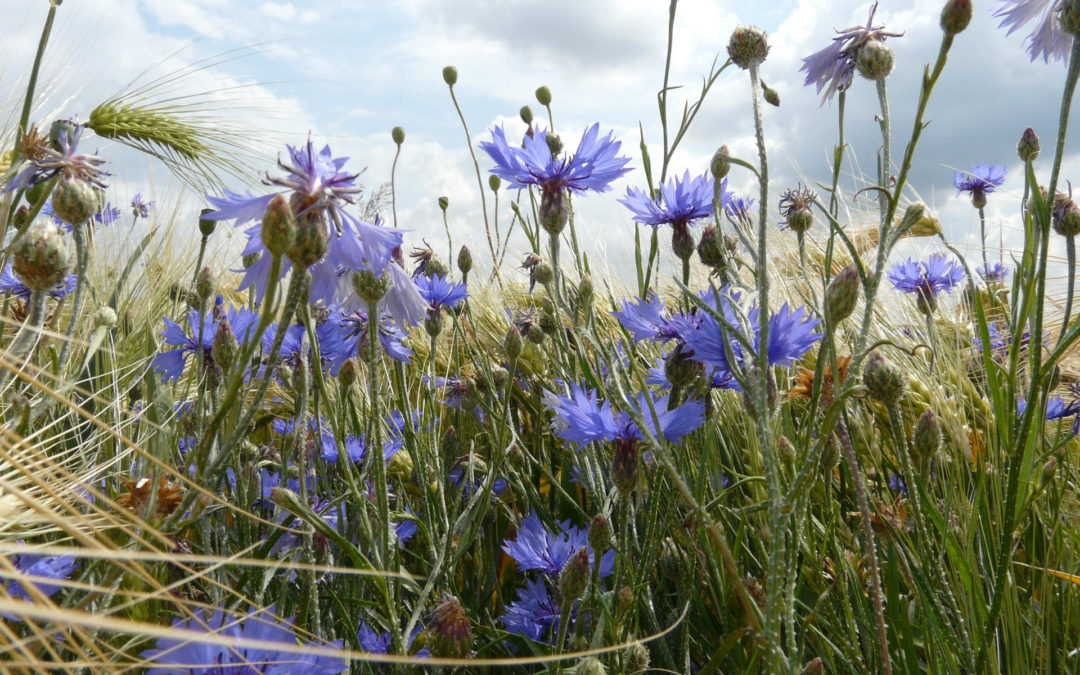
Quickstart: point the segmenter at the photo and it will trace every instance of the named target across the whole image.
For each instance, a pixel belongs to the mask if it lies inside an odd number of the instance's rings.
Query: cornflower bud
[[[74,226],[78,226],[85,222],[99,210],[99,193],[90,183],[64,172],[57,181],[51,196],[54,215],[64,221]]]
[[[414,463],[410,454],[406,449],[400,449],[390,459],[387,465],[387,472],[389,476],[397,478],[403,482],[407,482],[411,479],[414,468]]]
[[[590,569],[590,562],[587,548],[581,547],[574,552],[564,565],[559,576],[559,588],[563,603],[569,603],[582,597],[588,585]]]
[[[880,40],[870,40],[860,48],[856,60],[856,66],[859,73],[864,77],[871,80],[883,79],[889,75],[893,69],[895,61],[893,51]]]
[[[205,216],[213,212],[214,210],[210,208],[205,208],[201,210],[198,225],[201,235],[205,238],[207,238],[213,234],[216,229],[217,224],[216,220],[206,218]]]
[[[17,229],[21,229],[28,219],[29,218],[30,210],[26,205],[21,205],[16,211],[13,217],[13,223]]]
[[[825,305],[828,315],[832,321],[838,323],[851,315],[855,308],[859,295],[859,279],[855,265],[849,265],[832,278],[826,290],[825,297]]]
[[[941,14],[940,24],[944,32],[948,35],[955,35],[961,32],[968,26],[973,14],[972,4],[971,0],[947,0]]]
[[[540,225],[550,234],[555,235],[560,234],[568,221],[568,210],[565,205],[562,191],[543,191],[539,212]]]
[[[443,261],[436,256],[433,256],[424,263],[424,275],[429,278],[436,276],[446,278],[450,271]]]
[[[445,83],[449,86],[454,86],[458,79],[458,72],[455,66],[446,66],[442,71],[442,76]]]
[[[531,125],[534,118],[531,108],[527,105],[521,107],[519,114],[520,118],[527,126]]]
[[[868,356],[863,371],[863,381],[872,398],[888,406],[898,403],[904,394],[905,382],[903,375],[885,360],[876,350]]]
[[[684,261],[688,261],[693,255],[695,248],[695,243],[692,235],[685,224],[680,225],[676,224],[672,229],[672,247],[673,251],[678,258]]]
[[[534,344],[539,345],[543,343],[546,337],[546,334],[538,321],[529,324],[525,333],[525,339]]]
[[[1053,207],[1052,218],[1053,229],[1059,234],[1066,237],[1073,237],[1080,233],[1080,207],[1069,196],[1059,192],[1055,198]]]
[[[1027,127],[1023,132],[1017,147],[1018,154],[1020,159],[1025,162],[1032,162],[1040,155],[1040,139],[1031,127]]]
[[[913,430],[913,449],[916,460],[920,462],[932,459],[938,451],[942,443],[942,436],[940,424],[937,417],[931,409],[927,408],[918,419]]]
[[[463,245],[461,248],[457,257],[457,262],[458,268],[463,275],[467,275],[472,268],[473,262],[470,251],[467,246]]]
[[[598,558],[611,548],[612,538],[612,529],[609,519],[602,513],[598,513],[592,520],[590,524],[587,537],[589,545]]]
[[[766,102],[775,107],[780,107],[780,100],[778,92],[775,90],[762,83],[763,97]]]
[[[1058,17],[1062,30],[1071,35],[1075,36],[1080,35],[1080,0],[1065,0],[1060,5],[1058,9]]]
[[[722,145],[714,154],[710,162],[710,171],[714,178],[718,181],[723,178],[729,173],[731,166],[730,155],[727,145]]]
[[[340,385],[346,389],[350,388],[357,379],[358,375],[358,367],[355,359],[350,357],[344,362],[339,370],[338,377]]]
[[[550,265],[546,262],[540,262],[534,269],[535,280],[545,286],[549,285],[553,280],[553,271]]]
[[[664,359],[664,374],[668,381],[675,386],[685,387],[692,383],[702,372],[703,366],[692,358],[692,353],[687,350],[675,348]]]
[[[449,203],[448,197],[444,196],[440,196],[438,199],[438,205],[441,210],[445,213],[448,207]]]
[[[1041,469],[1037,485],[1037,491],[1041,492],[1049,486],[1053,479],[1056,472],[1057,462],[1056,457],[1050,457],[1044,464]]]
[[[563,144],[560,137],[556,134],[552,133],[548,133],[545,138],[546,142],[553,157],[559,156],[563,149]]]
[[[554,335],[557,330],[558,330],[559,324],[553,312],[545,310],[541,312],[539,319],[539,325],[544,334],[549,336]]]
[[[720,247],[720,240],[718,232],[715,226],[710,225],[703,230],[701,238],[698,244],[697,251],[700,259],[702,263],[711,268],[716,269],[725,267],[725,258]]]
[[[390,280],[387,274],[376,276],[372,270],[362,270],[353,274],[352,279],[353,288],[357,295],[369,305],[375,304],[385,296],[390,286]]]
[[[442,312],[437,310],[435,311],[429,311],[428,315],[425,317],[424,324],[425,332],[431,337],[438,337],[442,330],[444,322],[443,322]]]
[[[405,131],[403,127],[399,126],[394,126],[391,132],[392,140],[396,145],[400,145],[404,142],[405,138]]]
[[[812,208],[817,195],[810,189],[800,185],[795,188],[786,190],[781,196],[779,203],[779,210],[785,221],[787,227],[797,233],[805,233],[813,224]]]
[[[794,462],[796,455],[795,448],[787,436],[781,436],[777,443],[777,448],[778,454],[785,465],[790,465]]]
[[[511,325],[507,332],[503,342],[504,350],[511,361],[515,360],[520,355],[523,348],[523,343],[521,333],[516,325]]]
[[[736,65],[744,70],[759,65],[766,59],[769,49],[765,32],[756,27],[750,26],[739,26],[732,32],[727,49],[729,57]]]
[[[622,619],[629,610],[633,607],[635,600],[633,592],[630,586],[624,586],[616,593],[616,607],[615,611],[617,623],[621,623]]]
[[[239,345],[237,336],[232,328],[228,318],[223,317],[220,321],[212,341],[211,355],[214,361],[224,370],[229,370],[232,366],[237,354]]]
[[[578,301],[583,308],[591,306],[594,292],[591,274],[586,273],[582,278],[578,286]]]
[[[550,89],[546,86],[540,86],[535,92],[536,99],[541,105],[546,106],[550,105],[552,98]]]
[[[840,453],[835,435],[830,435],[827,439],[823,447],[819,467],[822,474],[828,475],[838,466]]]
[[[447,658],[465,658],[470,654],[473,643],[473,636],[468,615],[458,599],[451,594],[444,594],[428,619],[429,637],[428,646],[435,656]]]
[[[923,208],[921,214],[914,220],[912,224],[906,231],[907,236],[920,237],[925,237],[936,236],[942,232],[942,227],[940,222],[935,216],[930,213],[928,209]],[[925,207],[921,204],[917,204],[909,207],[909,211],[914,207]],[[908,219],[906,213],[904,220]]]
[[[611,472],[613,484],[625,495],[629,495],[637,488],[640,478],[638,445],[636,439],[616,439],[613,454]]]
[[[73,137],[78,125],[73,120],[56,120],[51,123],[49,133],[49,143],[51,148],[58,152],[63,152],[63,148],[60,141],[62,131],[69,140]]]
[[[491,174],[488,181],[489,187],[493,192],[497,192],[501,185],[501,180],[498,175]]]
[[[213,274],[209,267],[204,267],[199,273],[196,278],[194,289],[196,299],[201,302],[205,302],[214,292],[215,285]]]
[[[284,255],[292,246],[295,236],[295,225],[293,213],[287,201],[283,195],[278,194],[271,199],[263,216],[261,226],[261,238],[264,245],[271,254],[275,256]]]

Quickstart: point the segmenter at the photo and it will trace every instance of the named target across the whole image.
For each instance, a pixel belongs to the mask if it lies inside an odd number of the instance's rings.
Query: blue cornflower
[[[366,349],[368,334],[368,317],[366,313],[358,311],[347,312],[333,311],[326,320],[316,328],[322,356],[326,361],[331,373],[336,376],[347,359],[357,356],[361,345]],[[408,336],[384,316],[378,328],[378,339],[391,358],[408,363],[413,352],[401,342]]]
[[[959,192],[967,192],[971,195],[972,201],[976,208],[982,208],[986,203],[986,195],[993,193],[995,189],[1003,184],[1005,179],[1006,169],[1003,165],[990,163],[974,165],[970,172],[954,171],[954,185]]]
[[[306,327],[301,324],[294,324],[287,327],[279,350],[276,364],[267,363],[265,367],[270,368],[277,366],[284,366],[288,368],[279,368],[277,374],[278,379],[284,383],[283,377],[285,372],[290,372],[300,361],[302,348],[305,357],[309,365],[313,356],[311,345],[305,342],[306,334]],[[272,323],[262,335],[261,344],[264,352],[269,353],[275,340],[278,330],[278,323]],[[265,373],[265,369],[260,369],[259,378]],[[324,357],[321,353],[319,357]],[[323,361],[325,365],[325,357]]]
[[[587,190],[604,192],[610,189],[610,183],[631,170],[624,167],[629,161],[628,157],[616,156],[622,143],[613,139],[610,132],[606,138],[599,138],[599,124],[594,124],[584,132],[576,151],[572,157],[555,157],[549,144],[547,131],[531,131],[525,137],[521,148],[513,147],[507,142],[504,129],[500,126],[492,130],[492,141],[479,144],[497,164],[491,172],[507,181],[509,189],[519,189],[534,185],[541,187],[545,193],[559,193],[566,189],[579,194]]]
[[[1009,269],[1000,263],[992,263],[977,268],[977,271],[984,280],[988,282],[1003,282],[1008,275]]]
[[[103,208],[92,216],[92,220],[98,224],[108,226],[120,218],[120,209],[112,206],[110,202],[106,202]],[[57,225],[67,232],[72,232],[75,226],[67,222],[55,215],[54,209],[51,201],[47,201],[42,207],[41,214],[49,216]]]
[[[473,480],[469,482],[466,464],[468,460],[467,456],[458,459],[447,475],[449,481],[455,486],[462,489],[464,495],[468,496],[476,489],[480,487],[483,481],[484,477],[474,473]],[[496,478],[493,482],[491,488],[493,495],[502,495],[506,491],[508,484],[506,480],[502,478]]]
[[[1073,37],[1062,30],[1058,14],[1065,0],[1000,0],[994,5],[993,15],[1002,18],[999,28],[1008,28],[1007,36],[1038,17],[1035,30],[1025,38],[1032,62],[1041,56],[1047,64],[1051,58],[1065,62],[1072,48]]]
[[[377,633],[368,626],[366,622],[361,621],[357,635],[359,646],[362,651],[375,654],[387,654],[391,643],[391,637],[389,632]],[[418,635],[422,631],[422,627],[416,626],[407,641],[407,650]],[[423,647],[411,656],[429,658],[430,653],[427,647]]]
[[[467,286],[463,283],[455,283],[441,276],[433,275],[429,277],[422,275],[414,280],[422,298],[428,302],[430,309],[436,311],[443,307],[454,308],[468,297]]]
[[[817,93],[824,91],[821,104],[831,99],[836,92],[846,90],[852,83],[859,51],[868,43],[875,40],[884,42],[887,37],[898,37],[903,34],[885,32],[884,26],[873,26],[873,18],[879,3],[875,2],[870,9],[868,20],[865,26],[855,26],[837,32],[838,34],[828,46],[804,58],[800,70],[806,74],[804,85],[815,84]]]
[[[916,293],[920,310],[928,314],[936,308],[936,297],[941,291],[949,292],[965,278],[965,272],[961,266],[941,253],[930,255],[925,261],[916,261],[910,258],[893,266],[888,272],[888,276],[896,289],[906,293]]]
[[[714,179],[710,172],[691,178],[687,170],[681,178],[674,176],[660,186],[660,196],[656,200],[647,192],[634,187],[628,187],[626,197],[618,201],[633,212],[635,221],[655,227],[662,225],[670,225],[674,227],[685,227],[700,219],[710,217],[713,211]]]
[[[315,419],[309,419],[308,432],[308,437],[300,440],[302,445],[307,443],[309,439],[316,444],[319,450],[319,455],[328,463],[335,464],[339,457],[339,446],[333,431],[327,420],[323,417],[317,426]],[[363,439],[351,434],[344,439],[343,445],[350,459],[354,463],[362,462],[366,453],[365,444]],[[292,433],[295,428],[295,421],[278,419],[273,422],[274,430],[283,436]]]
[[[724,210],[725,214],[736,221],[747,220],[752,217],[751,210],[754,200],[748,197],[740,197],[732,195],[724,202]],[[726,178],[723,184],[726,186]]]
[[[678,322],[673,320],[671,316],[666,312],[664,302],[654,293],[648,300],[624,300],[621,311],[615,311],[611,313],[631,335],[634,341],[638,342],[648,339],[661,342],[679,338]]]
[[[272,606],[264,611],[252,609],[250,614],[242,619],[227,618],[220,608],[209,617],[193,617],[186,620],[178,619],[173,622],[172,628],[214,635],[215,639],[228,638],[228,645],[197,642],[198,637],[178,636],[158,639],[155,649],[142,652],[141,657],[148,660],[151,666],[146,675],[186,674],[195,675],[237,675],[253,673],[268,675],[286,675],[290,673],[303,673],[307,675],[333,675],[349,669],[347,663],[337,656],[311,654],[300,651],[280,651],[270,648],[247,647],[246,642],[257,641],[280,642],[292,647],[296,645],[296,635],[291,619],[280,621],[274,617]],[[342,640],[329,643],[316,641],[306,642],[307,646],[341,648]]]
[[[50,598],[63,587],[59,585],[44,583],[44,579],[60,580],[69,578],[78,565],[78,560],[73,556],[65,556],[41,555],[25,553],[14,556],[14,562],[19,574],[11,576],[7,591],[12,598],[27,598],[31,597],[24,585],[32,585],[41,593]]]
[[[894,473],[890,473],[887,483],[888,488],[896,492],[898,492],[907,497],[908,491],[905,482],[900,476]]]
[[[1047,398],[1046,420],[1050,421],[1080,414],[1080,401],[1076,400],[1067,400],[1058,396],[1051,396]],[[1019,399],[1017,406],[1017,412],[1018,416],[1022,416],[1026,410],[1027,404],[1026,399]]]
[[[10,261],[0,274],[0,293],[8,294],[25,300],[29,298],[31,291],[15,274]],[[62,299],[74,290],[78,277],[74,274],[69,274],[62,282],[48,291],[49,295],[55,299]]]
[[[554,536],[546,529],[536,513],[532,511],[523,520],[518,530],[517,537],[514,541],[506,540],[501,549],[516,561],[518,571],[539,570],[551,576],[557,576],[571,556],[583,547],[588,548],[590,557],[590,564],[595,564],[595,555],[587,543],[588,535],[586,530],[571,525],[569,520],[559,523],[560,533]],[[614,572],[614,550],[609,550],[600,558],[599,575],[604,578]]]
[[[149,217],[150,213],[154,206],[155,202],[151,201],[144,201],[140,192],[136,194],[130,203],[131,211],[134,217],[145,219]]]
[[[589,442],[623,440],[641,440],[643,435],[628,412],[615,412],[609,402],[599,403],[595,393],[571,382],[569,395],[546,395],[543,401],[557,414],[552,427],[558,437],[581,445]],[[691,400],[676,408],[668,410],[668,396],[655,399],[652,407],[656,414],[655,422],[645,397],[649,394],[642,393],[635,403],[636,412],[643,418],[651,435],[661,436],[669,441],[675,442],[704,424],[704,405],[699,401]],[[658,432],[656,421],[660,424]]]
[[[203,316],[202,345],[197,344],[199,337],[199,311],[192,309],[187,314],[189,333],[177,323],[166,317],[162,318],[166,326],[161,334],[165,343],[176,348],[158,353],[152,363],[152,368],[162,374],[164,380],[178,380],[182,374],[189,356],[198,352],[200,357],[209,358],[214,336],[221,319],[216,311]],[[241,345],[250,338],[258,323],[258,315],[245,308],[230,307],[222,316],[226,316]]]
[[[538,642],[543,640],[544,635],[548,634],[550,643],[554,641],[561,612],[557,602],[550,597],[546,584],[542,578],[535,580],[526,580],[524,588],[518,590],[516,600],[503,608],[504,612],[500,618],[508,632],[517,634]]]
[[[73,128],[60,128],[57,139],[61,149],[57,150],[47,143],[42,143],[35,148],[34,156],[28,157],[25,167],[20,170],[4,188],[4,192],[25,188],[50,179],[62,172],[67,175],[101,189],[105,189],[104,177],[109,175],[98,167],[106,161],[95,155],[77,155],[77,146],[86,127],[75,124]],[[36,134],[36,129],[29,132]]]

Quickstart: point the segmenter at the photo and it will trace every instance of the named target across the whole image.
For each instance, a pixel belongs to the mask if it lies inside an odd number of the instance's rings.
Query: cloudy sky
[[[661,154],[656,95],[662,81],[669,4],[660,0],[435,0],[284,2],[209,0],[71,0],[60,7],[41,79],[46,89],[33,118],[46,122],[58,116],[87,115],[94,106],[116,94],[164,78],[149,98],[211,93],[219,114],[234,128],[242,128],[269,171],[278,148],[312,137],[350,160],[370,189],[389,179],[395,149],[389,130],[400,124],[408,133],[397,167],[397,213],[410,245],[445,240],[437,199],[447,195],[453,244],[468,243],[475,252],[486,250],[477,182],[463,131],[440,73],[446,64],[460,71],[456,90],[474,145],[504,122],[513,137],[524,129],[516,112],[527,103],[541,117],[532,92],[542,84],[552,89],[555,128],[571,148],[587,125],[597,122],[620,138],[635,170],[610,193],[579,200],[579,235],[593,260],[619,270],[633,249],[633,224],[616,199],[631,184],[644,184],[639,145],[639,123],[655,163]],[[994,241],[1002,230],[1006,245],[1018,245],[1017,208],[1023,185],[1014,146],[1025,126],[1033,126],[1049,148],[1054,137],[1064,66],[1029,61],[1021,33],[1005,36],[986,2],[978,2],[971,26],[958,38],[927,115],[928,121],[910,180],[915,190],[939,215],[954,241],[971,244],[977,227],[974,211],[952,188],[952,170],[990,161],[1008,165],[1008,182],[988,207]],[[836,29],[864,23],[871,3],[861,0],[681,0],[676,18],[671,73],[673,119],[696,93],[715,58],[722,64],[731,29],[745,22],[767,29],[772,50],[762,69],[762,79],[779,92],[783,105],[765,110],[773,207],[780,191],[801,181],[826,181],[837,127],[835,104],[820,106],[815,90],[802,86],[801,59],[827,44]],[[924,65],[934,60],[942,36],[937,22],[943,0],[881,1],[875,21],[905,35],[889,40],[898,64],[888,82],[894,125],[894,157],[900,157],[910,130]],[[739,157],[755,158],[747,74],[732,67],[720,76],[671,164],[671,171],[703,172],[715,148],[725,142]],[[14,119],[48,5],[46,0],[8,1],[5,7],[6,36],[0,47],[0,80],[8,129]],[[192,213],[204,205],[200,194],[172,180],[162,165],[127,153],[105,140],[94,141],[114,163],[111,198],[124,203],[140,190]],[[878,110],[873,85],[858,80],[848,95],[847,132],[852,151],[846,168],[869,172],[881,139],[874,118]],[[754,185],[736,170],[731,177],[737,192],[749,192]],[[499,223],[509,223],[508,195],[501,195]],[[1080,162],[1070,154],[1063,176],[1076,175]],[[523,238],[512,240],[512,258],[527,245]],[[479,155],[485,183],[490,161]]]

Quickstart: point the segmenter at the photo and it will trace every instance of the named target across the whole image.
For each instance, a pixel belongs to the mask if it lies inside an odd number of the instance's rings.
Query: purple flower
[[[404,330],[421,322],[427,316],[428,304],[421,294],[416,282],[412,278],[400,265],[393,263],[388,266],[392,283],[388,292],[381,302],[383,311],[389,314],[398,327]],[[359,308],[358,303],[352,308]]]
[[[59,151],[47,144],[38,147],[38,156],[28,161],[26,165],[4,188],[4,192],[25,188],[50,179],[62,172],[97,188],[105,189],[104,177],[109,175],[98,167],[106,161],[95,155],[76,155],[77,147],[85,128],[81,125],[74,125],[73,129],[61,128],[58,134]]]
[[[42,583],[44,579],[60,580],[69,578],[79,564],[75,556],[58,556],[24,553],[15,555],[14,562],[19,574],[13,575],[7,589],[8,594],[13,598],[32,598],[24,585],[31,585],[44,595],[50,597],[56,594],[63,586],[54,584]]]
[[[390,632],[377,633],[362,621],[359,627],[357,638],[361,650],[372,654],[388,654],[391,640]],[[421,627],[417,625],[409,637],[407,643],[407,650],[421,631]],[[412,655],[416,657],[429,658],[431,653],[425,646]]]
[[[152,201],[148,202],[143,200],[141,193],[137,193],[132,200],[130,204],[133,216],[137,218],[141,218],[145,219],[149,217],[151,211],[154,205]]]
[[[566,189],[579,194],[587,190],[604,192],[610,189],[610,183],[630,171],[625,166],[629,161],[628,157],[616,156],[622,143],[613,139],[610,132],[606,138],[599,138],[599,124],[594,124],[585,131],[573,156],[568,158],[564,156],[555,157],[549,144],[547,131],[531,131],[525,136],[522,148],[513,147],[507,142],[504,129],[500,126],[492,130],[492,141],[479,144],[497,164],[492,173],[507,181],[509,189],[519,189],[534,185],[541,187],[545,193],[559,193]]]
[[[954,185],[960,193],[965,192],[969,193],[978,207],[980,202],[985,205],[985,196],[994,192],[996,188],[1002,185],[1005,179],[1006,169],[1003,165],[989,163],[975,165],[970,172],[954,171]]]
[[[228,644],[199,643],[196,637],[159,638],[155,649],[144,651],[140,656],[151,663],[147,675],[185,674],[200,675],[237,675],[260,672],[265,675],[285,675],[289,673],[304,673],[308,675],[331,675],[343,672],[348,669],[347,663],[337,656],[308,654],[302,651],[280,651],[275,649],[249,646],[245,643],[252,641],[281,642],[293,648],[296,644],[296,636],[291,619],[280,621],[274,617],[272,606],[264,612],[253,609],[244,619],[227,618],[220,608],[209,617],[194,617],[186,620],[178,619],[171,625],[176,629],[212,634],[215,639],[227,638]],[[306,642],[307,646],[341,648],[342,640],[329,643],[316,641]]]
[[[645,191],[632,187],[628,187],[626,197],[618,201],[633,212],[635,221],[655,227],[662,225],[686,226],[700,219],[709,217],[713,214],[714,180],[710,172],[691,178],[687,170],[681,178],[674,176],[661,186],[659,199],[654,199]],[[726,178],[721,187],[726,185]],[[730,199],[730,192],[725,195]]]
[[[1025,39],[1032,62],[1041,56],[1046,64],[1052,58],[1059,61],[1065,61],[1071,51],[1073,38],[1062,30],[1058,14],[1064,0],[999,0],[994,7],[992,15],[1002,18],[999,28],[1008,28],[1007,35],[1011,34],[1033,20],[1037,20],[1036,27]]]
[[[500,618],[508,632],[514,633],[539,642],[550,629],[549,641],[554,641],[560,614],[560,609],[556,601],[551,598],[543,579],[526,580],[524,588],[518,590],[517,599],[512,603],[504,607],[504,613]]]
[[[977,268],[978,273],[982,276],[985,281],[990,282],[1003,282],[1009,273],[1008,269],[1000,263],[993,263]]]
[[[30,297],[31,291],[14,273],[10,261],[0,274],[0,292],[26,300]],[[62,299],[74,290],[77,282],[76,274],[70,274],[59,284],[48,291],[49,295],[55,299]]]
[[[92,216],[93,221],[102,225],[107,226],[119,219],[120,213],[119,208],[113,207],[110,202],[106,202],[103,208]],[[53,207],[52,202],[48,201],[43,206],[40,214],[49,216],[56,224],[67,232],[72,232],[75,226],[56,216]]]
[[[331,464],[336,464],[339,457],[339,446],[333,431],[327,420],[323,418],[317,426],[315,419],[310,419],[308,427],[311,439],[316,445],[322,459]],[[356,464],[362,462],[366,453],[364,439],[349,434],[342,444],[351,461]],[[295,426],[295,420],[274,420],[273,426],[275,431],[283,436],[293,433]],[[302,446],[307,443],[308,438],[301,438],[300,442]]]
[[[908,293],[918,293],[923,297],[933,297],[943,291],[949,292],[964,279],[965,274],[961,266],[941,253],[931,255],[926,261],[916,261],[910,258],[892,267],[887,273],[895,289]]]
[[[558,437],[581,445],[591,442],[635,439],[640,440],[644,437],[628,412],[615,412],[609,402],[599,403],[594,392],[572,382],[569,395],[562,396],[553,394],[545,396],[544,401],[556,414],[552,427]],[[691,400],[676,408],[668,410],[668,396],[654,400],[651,412],[645,397],[649,394],[642,393],[635,402],[636,412],[642,417],[650,434],[675,442],[704,424],[704,405],[699,401]],[[657,420],[652,419],[654,410]]]
[[[533,510],[523,520],[518,530],[516,541],[504,541],[502,549],[517,562],[518,571],[537,570],[552,576],[558,575],[571,556],[583,547],[588,548],[587,541],[588,537],[586,529],[571,526],[569,520],[559,523],[560,534],[552,535],[546,528]],[[615,551],[609,550],[600,558],[599,575],[605,577],[613,573]],[[590,564],[595,564],[595,555],[589,547]]]
[[[885,32],[884,26],[873,26],[873,19],[878,3],[872,4],[866,26],[855,26],[837,32],[838,34],[828,46],[803,59],[803,64],[800,70],[806,74],[804,85],[814,84],[818,93],[824,92],[821,103],[830,100],[837,91],[844,91],[851,85],[856,66],[856,61],[860,49],[872,40],[884,41],[888,37],[897,37],[902,34]]]
[[[362,344],[367,350],[368,330],[368,317],[366,313],[358,311],[347,312],[333,311],[327,319],[316,328],[322,356],[326,361],[331,373],[336,376],[347,359],[357,356]],[[378,328],[378,338],[383,347],[391,358],[407,363],[413,352],[401,342],[408,336],[389,321],[388,317],[383,317]]]
[[[654,293],[648,300],[623,301],[622,311],[615,311],[611,313],[631,335],[634,341],[638,342],[648,339],[661,342],[679,338],[678,324],[668,314],[665,310],[664,302]]]
[[[436,311],[443,307],[454,308],[468,297],[466,283],[458,284],[450,281],[444,277],[434,275],[430,277],[422,275],[415,282],[420,294],[428,303],[431,309]]]
[[[199,343],[199,311],[192,309],[187,315],[189,332],[185,332],[184,328],[167,317],[162,318],[166,326],[161,334],[165,343],[176,348],[158,353],[152,363],[152,368],[162,374],[164,380],[178,380],[182,374],[188,357],[197,353],[203,358],[209,358],[214,336],[220,321],[217,311],[203,315],[201,350]],[[245,308],[231,308],[221,315],[226,316],[240,344],[244,344],[250,338],[258,323],[258,315]]]
[[[750,210],[755,201],[751,198],[738,197],[731,195],[724,204],[724,213],[734,220],[745,220],[751,218]],[[723,183],[726,187],[726,178]]]

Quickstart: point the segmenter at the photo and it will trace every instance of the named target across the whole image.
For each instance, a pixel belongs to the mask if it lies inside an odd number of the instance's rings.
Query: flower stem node
[[[936,455],[942,444],[942,436],[941,427],[937,417],[933,411],[928,408],[922,414],[917,421],[913,430],[913,447],[915,460],[919,463],[931,460]]]
[[[442,76],[445,83],[449,86],[454,86],[458,79],[458,72],[455,66],[446,66],[442,71]]]
[[[905,380],[901,372],[889,363],[879,352],[875,351],[867,357],[863,372],[863,383],[867,388],[872,398],[887,406],[896,405],[903,397],[905,386]]]
[[[352,280],[353,288],[360,298],[370,305],[375,304],[385,296],[390,287],[390,280],[387,274],[377,275],[372,270],[361,270],[353,275]]]
[[[730,58],[737,66],[745,70],[761,64],[767,58],[769,47],[765,31],[753,26],[739,26],[733,32],[730,38],[727,50]]]
[[[856,61],[856,67],[861,76],[871,80],[885,79],[892,71],[895,64],[895,58],[892,50],[880,40],[869,40],[859,51]]]
[[[941,14],[940,24],[944,32],[948,35],[955,35],[966,29],[970,22],[973,15],[972,0],[947,0]]]
[[[1018,144],[1017,149],[1019,158],[1025,162],[1032,162],[1039,156],[1040,150],[1040,141],[1038,136],[1031,127],[1027,127],[1024,131]]]
[[[293,213],[287,201],[283,195],[278,194],[271,199],[263,216],[261,227],[261,236],[263,243],[271,254],[277,256],[284,255],[291,247],[294,242],[296,229]],[[204,222],[217,223],[211,220]]]
[[[78,226],[85,222],[100,210],[100,192],[88,182],[68,173],[63,173],[58,180],[52,194],[53,215],[74,226]]]
[[[853,313],[859,296],[860,282],[857,271],[854,265],[849,265],[832,278],[825,294],[825,307],[831,321],[837,323],[847,318]]]
[[[405,138],[405,131],[403,127],[399,126],[394,126],[391,132],[392,139],[395,144],[400,146],[404,142]]]
[[[589,548],[581,547],[574,552],[564,565],[559,576],[559,590],[564,603],[569,603],[582,597],[588,585],[590,569]]]
[[[552,99],[552,95],[550,89],[546,86],[542,86],[536,89],[535,94],[536,99],[540,105],[549,106]]]

